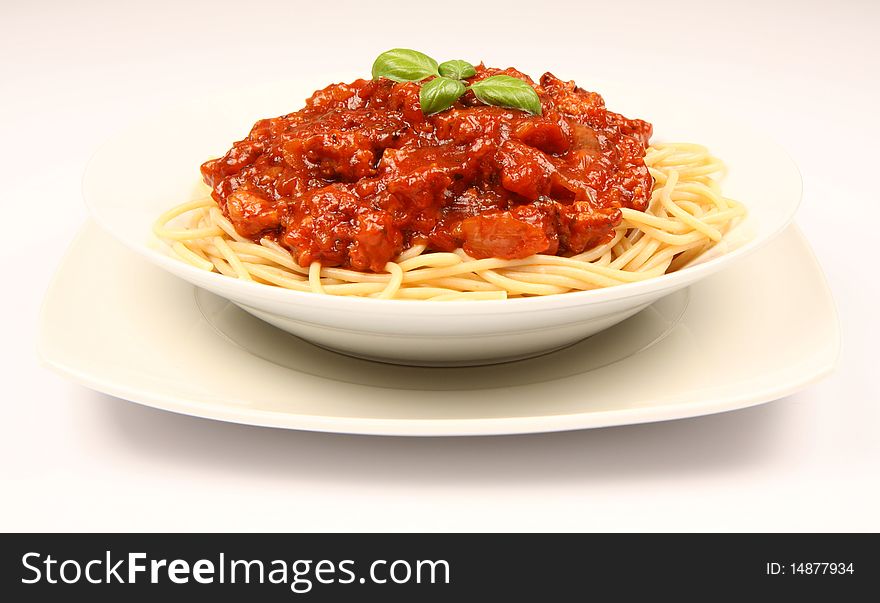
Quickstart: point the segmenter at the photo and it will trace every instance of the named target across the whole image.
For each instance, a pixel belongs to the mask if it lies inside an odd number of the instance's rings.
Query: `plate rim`
[[[386,419],[355,417],[325,417],[275,411],[252,411],[252,415],[230,411],[219,413],[202,412],[202,402],[188,401],[113,385],[55,362],[41,349],[40,356],[42,364],[77,383],[94,391],[146,407],[209,420],[259,427],[312,432],[393,437],[473,437],[553,433],[678,420],[741,410],[784,398],[820,381],[834,371],[839,355],[839,347],[833,355],[833,360],[804,379],[796,379],[778,388],[765,390],[751,397],[732,395],[704,403],[682,402],[649,409],[623,409],[554,415],[461,419]],[[406,430],[398,429],[405,424]]]
[[[448,418],[415,419],[411,418],[334,417],[267,410],[256,410],[222,404],[208,405],[204,402],[130,386],[71,367],[53,354],[47,316],[49,301],[58,287],[58,282],[76,247],[87,235],[88,225],[87,221],[69,246],[47,289],[40,311],[37,351],[41,364],[81,385],[102,393],[145,406],[188,416],[254,426],[293,430],[364,435],[430,437],[517,435],[568,431],[683,419],[748,408],[790,395],[822,379],[833,371],[839,361],[841,342],[838,311],[824,273],[812,249],[796,225],[790,226],[808,253],[830,307],[833,338],[824,345],[822,358],[808,371],[800,371],[795,377],[758,391],[717,396],[703,402],[677,402],[651,408],[642,407],[556,414],[507,417]]]

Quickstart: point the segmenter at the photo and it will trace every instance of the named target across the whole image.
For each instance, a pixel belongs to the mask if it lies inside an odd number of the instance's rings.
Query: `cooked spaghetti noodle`
[[[413,246],[385,265],[385,273],[363,272],[313,263],[307,267],[300,266],[287,249],[266,237],[256,243],[239,234],[211,197],[182,204],[161,215],[153,230],[180,259],[206,271],[215,271],[227,276],[317,294],[416,300],[477,300],[548,295],[606,287],[653,278],[683,268],[717,245],[746,211],[743,205],[722,195],[719,180],[725,171],[724,164],[700,145],[683,143],[659,143],[648,148],[645,160],[655,184],[646,212],[622,207],[622,219],[610,241],[571,257],[538,254],[520,259],[470,258],[461,248],[453,252],[429,252],[424,245]]]

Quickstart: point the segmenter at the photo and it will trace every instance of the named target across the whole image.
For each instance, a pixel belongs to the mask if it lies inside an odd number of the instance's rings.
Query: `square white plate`
[[[688,289],[669,296],[622,323],[566,349],[537,358],[493,366],[462,368],[427,368],[395,366],[347,357],[316,347],[261,322],[225,300],[198,289],[146,262],[89,222],[72,245],[47,294],[41,320],[40,351],[47,365],[95,390],[154,407],[196,416],[256,425],[333,432],[396,435],[488,435],[567,430],[683,418],[743,408],[787,396],[831,372],[839,353],[839,332],[833,300],[807,242],[793,225],[766,247]]]

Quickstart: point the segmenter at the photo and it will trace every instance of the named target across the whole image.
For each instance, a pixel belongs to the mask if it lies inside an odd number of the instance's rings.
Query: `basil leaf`
[[[452,60],[439,64],[439,75],[458,80],[463,80],[474,76],[476,73],[474,66],[466,61],[462,60]]]
[[[508,75],[496,75],[471,84],[470,88],[478,99],[484,103],[491,105],[522,110],[533,114],[540,115],[542,110],[540,100],[534,88],[522,80]]]
[[[372,76],[374,80],[383,77],[399,82],[418,81],[434,75],[438,75],[438,65],[435,60],[422,53],[413,50],[397,48],[384,52],[377,57],[372,67]]]
[[[427,82],[422,85],[420,91],[420,101],[421,109],[424,115],[431,115],[445,110],[451,107],[454,102],[465,92],[466,86],[459,80],[441,76]]]

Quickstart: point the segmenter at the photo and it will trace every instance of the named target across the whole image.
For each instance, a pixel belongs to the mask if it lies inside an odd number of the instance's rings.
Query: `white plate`
[[[124,248],[93,224],[87,225],[75,241],[47,293],[41,320],[40,350],[46,364],[92,389],[151,406],[190,415],[248,424],[317,431],[397,435],[486,435],[568,430],[690,417],[747,407],[789,395],[831,371],[838,354],[839,334],[833,302],[821,271],[804,239],[794,226],[761,250],[722,272],[663,299],[628,320],[571,347],[530,360],[473,368],[417,368],[375,363],[322,350],[251,317],[231,303],[173,277]]]
[[[693,106],[686,99],[611,86],[600,86],[611,109],[654,122],[657,140],[678,140],[702,143],[729,165],[729,175],[723,185],[726,194],[745,203],[750,213],[727,245],[728,253],[680,271],[649,280],[602,289],[551,296],[497,301],[433,303],[323,296],[247,282],[200,270],[166,254],[158,244],[150,245],[152,223],[164,210],[194,197],[200,162],[223,153],[233,141],[243,137],[257,118],[281,114],[299,108],[310,89],[281,85],[259,90],[247,89],[184,104],[129,128],[106,144],[94,157],[84,178],[83,192],[94,219],[120,241],[155,264],[185,280],[232,301],[262,319],[312,342],[359,356],[411,364],[442,365],[487,363],[524,357],[573,343],[633,315],[653,302],[735,263],[779,234],[792,219],[801,197],[799,172],[784,151],[758,131],[712,111],[711,107]]]

